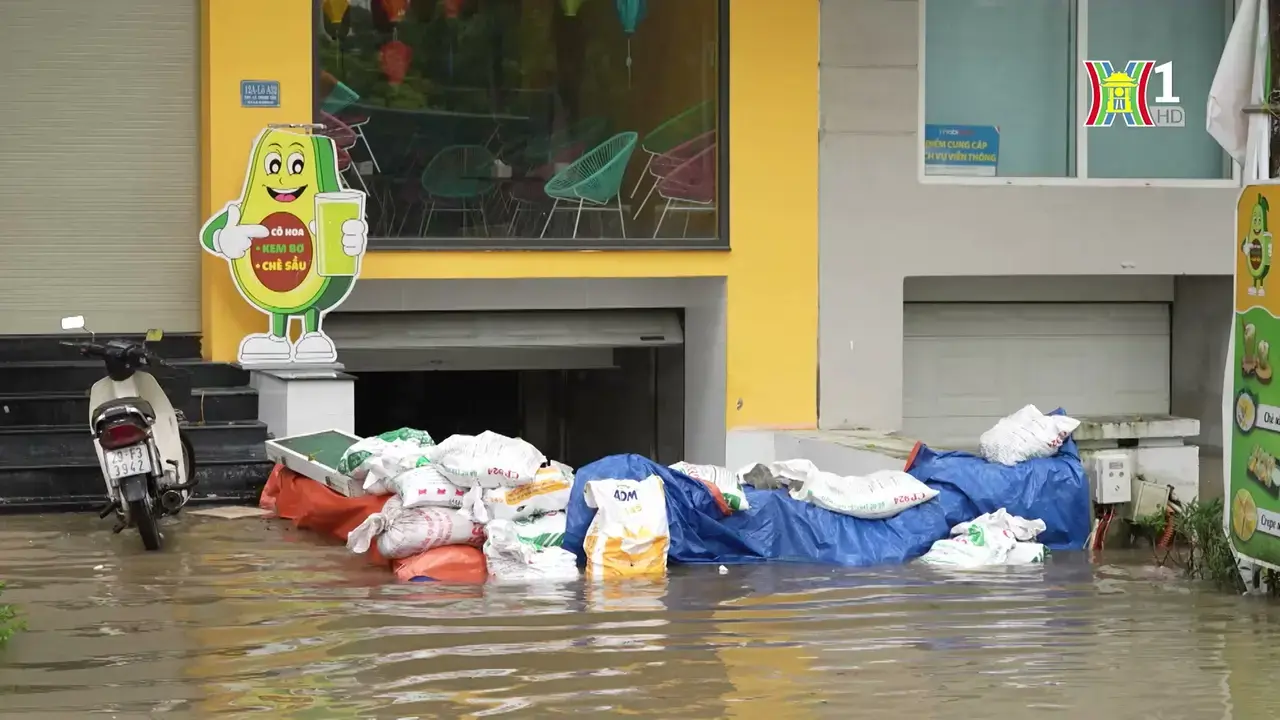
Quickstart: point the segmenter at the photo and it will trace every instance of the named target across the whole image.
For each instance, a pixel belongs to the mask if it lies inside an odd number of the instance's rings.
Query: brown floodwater
[[[0,578],[9,584],[3,599],[20,605],[30,628],[0,651],[0,718],[381,718],[540,717],[737,718],[1268,718],[1280,716],[1280,693],[1270,678],[1280,658],[1280,606],[1265,600],[1228,596],[1182,581],[1176,573],[1149,566],[1150,552],[1112,554],[1091,565],[1084,556],[1057,555],[1044,567],[947,574],[914,566],[865,570],[789,565],[680,567],[663,583],[604,589],[582,585],[536,588],[396,584],[388,573],[279,520],[184,517],[168,529],[165,551],[145,554],[135,534],[114,535],[93,515],[0,517]]]

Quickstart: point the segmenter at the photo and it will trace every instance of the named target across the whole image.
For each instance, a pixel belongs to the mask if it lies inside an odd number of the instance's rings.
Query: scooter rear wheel
[[[140,534],[145,549],[149,551],[159,550],[161,546],[161,536],[156,518],[145,500],[137,500],[129,503],[129,516]]]

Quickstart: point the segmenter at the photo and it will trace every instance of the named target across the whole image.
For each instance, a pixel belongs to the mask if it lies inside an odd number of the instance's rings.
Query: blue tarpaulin
[[[584,483],[597,479],[643,479],[656,474],[665,482],[670,535],[669,559],[676,562],[733,564],[767,561],[813,562],[854,566],[868,566],[908,562],[926,552],[934,541],[947,537],[952,526],[1004,507],[1012,515],[1045,521],[1047,528],[1038,539],[1053,550],[1082,549],[1090,532],[1089,487],[1074,441],[1068,440],[1054,457],[1026,461],[1012,467],[994,464],[965,452],[935,452],[920,444],[906,470],[939,492],[938,497],[884,520],[864,520],[836,513],[791,498],[784,490],[745,489],[750,509],[726,516],[711,491],[701,482],[638,455],[614,455],[578,469],[567,515],[564,547],[584,559],[583,542],[595,512],[585,504]]]

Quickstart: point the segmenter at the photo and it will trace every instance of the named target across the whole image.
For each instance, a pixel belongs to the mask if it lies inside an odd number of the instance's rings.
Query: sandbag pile
[[[573,480],[572,468],[549,460],[529,442],[487,431],[477,435],[453,435],[437,445],[426,432],[403,428],[355,443],[345,454],[339,470],[364,483],[366,493],[391,496],[381,511],[370,515],[346,537],[348,549],[360,554],[374,547],[386,558],[405,558],[442,546],[463,545],[484,546],[492,577],[500,581],[564,577],[563,557],[548,551],[559,548],[563,540],[566,509]],[[501,533],[489,543],[487,528],[497,522]]]

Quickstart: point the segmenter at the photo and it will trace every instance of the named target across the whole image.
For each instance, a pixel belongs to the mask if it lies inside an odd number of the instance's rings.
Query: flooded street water
[[[3,600],[19,604],[31,628],[0,652],[0,718],[142,717],[401,718],[606,716],[612,714],[646,718],[968,718],[972,717],[1261,718],[1280,716],[1280,694],[1269,680],[1280,657],[1280,605],[1219,594],[1184,583],[1174,573],[1145,566],[1149,553],[1118,554],[1093,567],[1082,557],[1056,556],[1047,567],[958,574],[911,568],[849,570],[789,565],[677,568],[662,585],[632,585],[626,594],[583,585],[539,590],[395,583],[389,573],[280,520],[182,518],[162,553],[143,553],[136,535],[114,535],[95,516],[4,517],[0,525],[0,578],[9,584]]]

